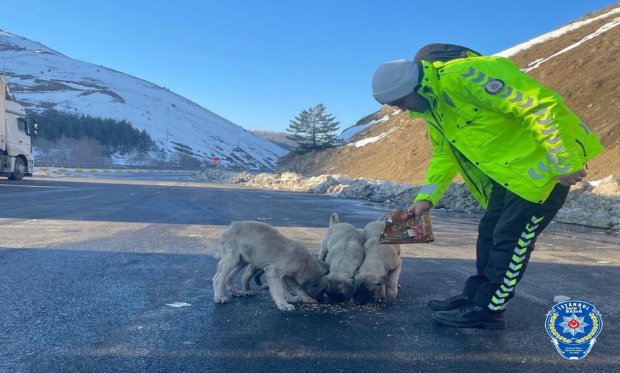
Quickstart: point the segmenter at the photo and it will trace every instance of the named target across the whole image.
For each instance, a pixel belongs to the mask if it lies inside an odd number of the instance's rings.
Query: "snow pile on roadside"
[[[251,174],[247,172],[239,172],[227,171],[215,168],[208,168],[203,171],[196,173],[194,173],[191,177],[192,180],[203,181],[217,183],[243,183],[252,178]]]
[[[410,205],[413,198],[418,192],[420,187],[408,184],[398,184],[390,181],[372,180],[363,178],[353,179],[345,175],[323,175],[307,178],[295,173],[287,172],[280,174],[264,173],[256,174],[233,172],[218,170],[208,170],[203,173],[195,174],[192,179],[213,182],[236,183],[256,187],[289,191],[328,194],[339,197],[369,200],[375,202],[384,202],[394,209],[405,209]],[[620,179],[610,174],[607,178],[594,182],[584,181],[572,187],[566,202],[554,220],[558,222],[620,230]],[[482,207],[470,194],[464,184],[452,183],[435,208],[444,208],[456,211],[479,213],[483,211]]]
[[[612,175],[601,180],[590,183],[585,181],[573,186],[565,204],[556,217],[556,221],[607,228],[616,230],[620,229],[620,179]]]

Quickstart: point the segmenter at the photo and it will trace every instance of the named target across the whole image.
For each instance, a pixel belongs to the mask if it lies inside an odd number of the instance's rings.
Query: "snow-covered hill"
[[[173,159],[175,153],[182,153],[209,162],[215,157],[221,158],[221,166],[253,170],[266,170],[274,168],[279,157],[287,153],[285,149],[244,129],[209,110],[167,89],[138,78],[98,65],[72,59],[37,42],[0,30],[0,55],[3,65],[3,72],[16,99],[30,110],[37,111],[50,109],[105,118],[129,121],[137,130],[145,130],[158,145]]]

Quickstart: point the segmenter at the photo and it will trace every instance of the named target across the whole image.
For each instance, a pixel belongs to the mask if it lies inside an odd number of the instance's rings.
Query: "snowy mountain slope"
[[[209,162],[214,156],[222,159],[222,166],[255,170],[273,169],[279,157],[287,153],[285,149],[252,133],[183,97],[147,81],[101,66],[72,59],[37,42],[0,30],[0,56],[3,60],[3,70],[15,98],[30,110],[37,111],[51,109],[99,117],[130,121],[137,130],[145,130],[158,145],[166,150],[172,159],[175,153],[182,153]]]

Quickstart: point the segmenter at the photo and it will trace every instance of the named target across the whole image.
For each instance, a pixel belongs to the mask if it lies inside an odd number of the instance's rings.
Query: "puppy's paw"
[[[283,311],[294,311],[295,309],[295,307],[291,304],[286,304],[282,305],[278,305],[278,308]]]
[[[388,296],[386,299],[386,304],[391,304],[395,303],[396,299],[396,296]]]
[[[214,300],[216,304],[224,304],[229,302],[229,299],[226,297],[215,297]]]

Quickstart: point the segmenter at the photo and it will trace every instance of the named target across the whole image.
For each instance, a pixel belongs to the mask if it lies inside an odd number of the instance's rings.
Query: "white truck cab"
[[[12,99],[6,81],[2,75],[0,78],[0,176],[5,176],[12,180],[20,180],[25,176],[32,176],[32,172],[34,165],[34,160],[32,152],[32,145],[31,136],[37,134],[38,124],[28,119],[26,116],[25,108]]]

